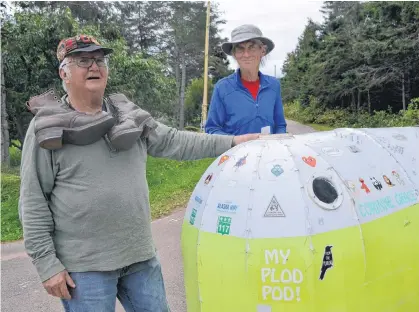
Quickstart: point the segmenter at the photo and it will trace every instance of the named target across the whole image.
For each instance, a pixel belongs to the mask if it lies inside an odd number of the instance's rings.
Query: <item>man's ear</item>
[[[60,70],[59,68],[59,75],[62,80],[65,80],[67,76],[65,71],[63,71],[65,70],[61,68]]]

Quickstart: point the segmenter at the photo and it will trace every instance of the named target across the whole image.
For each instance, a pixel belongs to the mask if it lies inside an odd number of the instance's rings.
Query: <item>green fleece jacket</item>
[[[93,144],[85,146],[65,145],[61,149],[52,151],[41,148],[37,142],[34,132],[34,120],[32,120],[27,132],[22,153],[20,198],[19,203],[20,218],[23,225],[25,249],[35,265],[42,282],[65,269],[71,272],[114,270],[141,261],[147,260],[155,256],[155,248],[152,240],[148,185],[146,179],[146,166],[147,154],[156,157],[162,157],[179,160],[191,160],[209,157],[216,157],[231,148],[233,136],[211,135],[180,131],[161,124],[146,138],[141,138],[130,150],[116,152],[108,142],[106,136]]]

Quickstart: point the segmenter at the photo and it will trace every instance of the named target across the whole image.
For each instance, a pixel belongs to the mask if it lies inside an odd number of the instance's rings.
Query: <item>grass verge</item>
[[[12,241],[20,239],[23,235],[21,225],[19,220],[18,211],[19,188],[20,186],[20,177],[12,172],[8,173],[2,172],[1,179],[2,186],[1,199],[1,241]]]
[[[205,171],[214,160],[214,158],[210,158],[196,161],[185,161],[181,162],[172,160],[153,158],[148,158],[147,173],[147,177],[150,193],[150,202],[152,217],[154,219],[168,214],[176,208],[185,206],[195,186]]]
[[[147,167],[147,177],[150,194],[150,202],[152,218],[155,219],[168,214],[178,207],[185,207],[196,184],[210,164],[215,160],[212,158],[194,161],[179,161],[149,157]],[[19,196],[20,178],[17,170],[9,169],[3,171],[1,177],[2,186],[1,201],[1,242],[12,241],[21,239],[23,234],[18,214],[18,202]]]

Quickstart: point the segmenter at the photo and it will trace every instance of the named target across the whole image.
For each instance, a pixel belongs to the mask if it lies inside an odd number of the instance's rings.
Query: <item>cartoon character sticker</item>
[[[284,171],[281,166],[276,164],[276,166],[275,164],[271,170],[272,174],[276,176],[277,177],[281,175]]]
[[[220,159],[218,165],[220,165],[226,161],[230,158],[228,155],[223,155]]]
[[[361,189],[365,191],[367,194],[370,193],[370,189],[368,187],[365,183],[364,179],[360,178],[359,177],[359,181],[361,182]]]
[[[234,167],[238,168],[246,164],[246,159],[248,155],[246,153],[246,155],[242,157],[238,160],[234,166]]]
[[[302,159],[305,163],[312,167],[315,167],[316,165],[316,160],[315,158],[311,156],[307,157],[303,156]]]
[[[331,250],[333,246],[330,245],[329,247],[329,245],[325,247],[325,249],[323,257],[322,265],[319,279],[322,280],[324,279],[326,271],[329,269],[333,268],[334,264],[333,259],[332,250]]]
[[[392,183],[389,178],[385,175],[383,175],[383,178],[386,183],[389,187],[392,187],[396,185]]]
[[[213,176],[213,173],[212,173],[208,175],[205,180],[204,184],[207,185],[209,184]]]
[[[381,183],[382,182],[380,182],[374,177],[370,177],[370,181],[371,180],[373,185],[376,189],[381,191],[382,187],[383,187]]]
[[[405,182],[404,181],[397,172],[393,170],[392,173],[393,176],[397,181],[400,185],[405,185]]]

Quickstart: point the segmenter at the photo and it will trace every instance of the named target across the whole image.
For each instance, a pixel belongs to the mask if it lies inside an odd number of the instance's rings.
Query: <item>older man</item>
[[[107,55],[113,51],[102,46],[93,37],[82,35],[65,39],[59,44],[57,54],[60,64],[59,73],[67,94],[59,100],[53,90],[30,99],[27,105],[35,115],[27,131],[22,156],[19,210],[24,232],[25,247],[37,270],[44,286],[49,294],[61,298],[66,311],[114,311],[116,298],[120,300],[126,311],[170,311],[167,303],[160,265],[153,242],[151,231],[148,188],[146,178],[146,159],[148,154],[157,157],[166,157],[179,160],[187,160],[218,156],[237,144],[257,138],[257,134],[238,136],[219,136],[178,131],[155,121],[150,115],[131,102],[122,94],[114,94],[108,97],[104,96],[108,77],[108,64]]]

